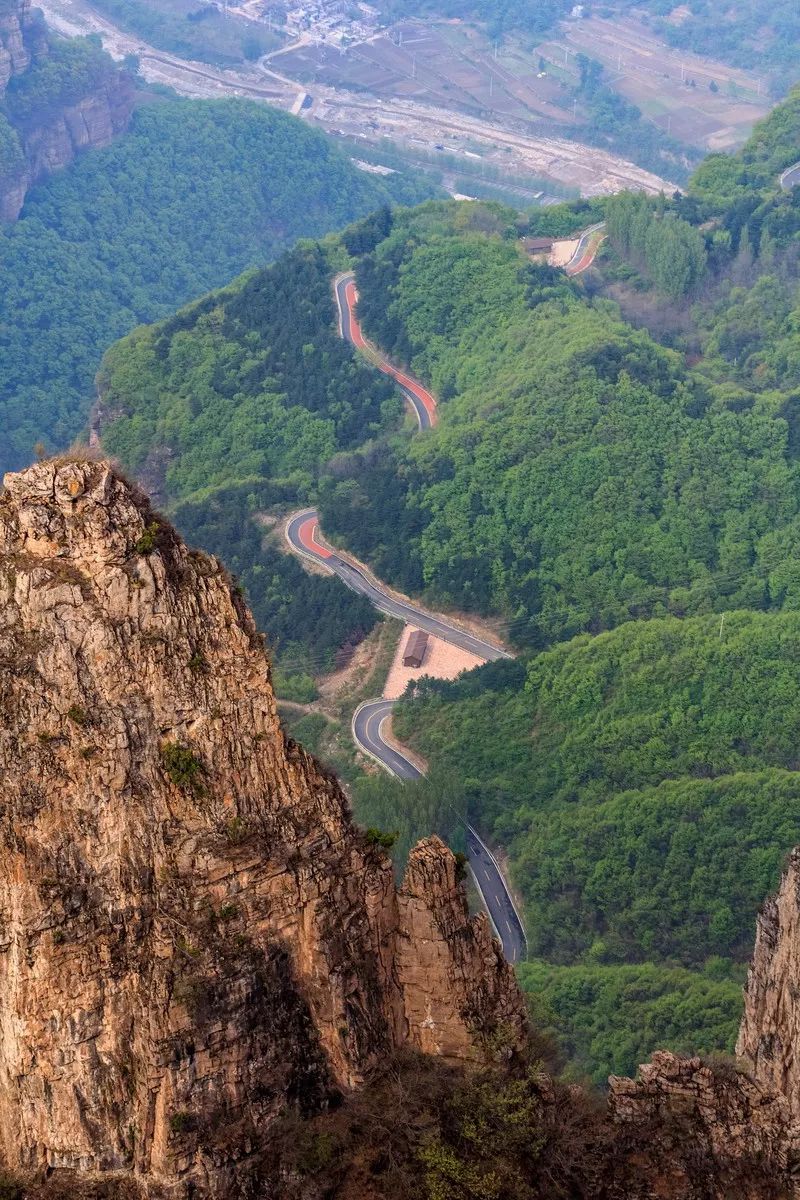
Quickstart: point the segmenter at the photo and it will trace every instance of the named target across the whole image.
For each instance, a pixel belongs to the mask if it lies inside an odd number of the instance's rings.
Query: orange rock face
[[[745,991],[745,1008],[737,1045],[737,1054],[748,1063],[758,1079],[771,1086],[785,1096],[795,1120],[800,1117],[800,849],[796,847],[791,855],[776,895],[766,901],[758,918],[755,948]]]
[[[449,851],[435,838],[416,848],[398,895],[388,859],[353,826],[339,783],[281,731],[264,644],[238,592],[215,559],[188,550],[141,494],[101,462],[44,463],[6,479],[0,512],[0,1156],[11,1168],[118,1172],[138,1180],[144,1194],[223,1196],[242,1186],[269,1137],[270,1124],[287,1108],[315,1112],[340,1091],[358,1086],[372,1066],[404,1042],[455,1060],[475,1060],[524,1042],[524,1009],[515,981],[483,919],[470,920]]]

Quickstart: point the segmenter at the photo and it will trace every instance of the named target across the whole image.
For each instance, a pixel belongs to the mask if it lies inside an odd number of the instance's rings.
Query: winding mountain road
[[[394,595],[358,566],[335,551],[320,534],[317,510],[307,509],[293,515],[288,521],[285,530],[286,540],[294,552],[334,573],[352,590],[367,597],[378,610],[464,649],[486,661],[513,657],[507,651],[479,637],[456,624]],[[470,869],[495,932],[502,944],[505,956],[513,964],[525,956],[527,946],[524,928],[498,863],[473,826],[467,825],[467,849]],[[344,273],[334,281],[340,335],[367,356],[372,363],[395,380],[416,417],[420,431],[430,429],[436,422],[436,400],[421,384],[393,365],[365,339],[355,312],[357,293],[353,273]],[[396,702],[381,698],[361,704],[353,715],[352,730],[355,743],[383,768],[398,779],[411,781],[421,778],[423,773],[397,746],[389,743],[382,732]]]
[[[292,516],[287,523],[285,535],[289,545],[299,555],[315,561],[334,573],[352,590],[366,596],[379,611],[422,629],[487,661],[513,657],[509,652],[471,633],[460,626],[407,601],[399,599],[354,564],[338,554],[320,538],[317,510],[307,509]]]
[[[437,421],[436,401],[433,396],[418,382],[394,366],[374,347],[365,339],[355,312],[355,306],[358,299],[354,275],[346,272],[335,279],[335,292],[339,316],[339,334],[364,353],[381,371],[394,379],[414,413],[420,430],[430,429]]]
[[[512,965],[526,956],[527,944],[524,928],[497,861],[489,848],[470,824],[466,823],[466,841],[469,866],[494,930],[502,945],[505,956]],[[354,739],[359,746],[393,775],[401,780],[412,781],[422,777],[423,772],[394,746],[387,743],[382,733],[382,726],[391,714],[396,701],[382,699],[363,703],[354,713],[352,726]]]

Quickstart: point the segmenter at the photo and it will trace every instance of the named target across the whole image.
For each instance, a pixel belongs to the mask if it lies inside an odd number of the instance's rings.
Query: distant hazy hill
[[[297,119],[249,101],[173,101],[144,106],[136,114],[130,131],[105,150],[90,153],[31,193],[17,225],[0,227],[0,256],[3,284],[0,301],[0,471],[26,464],[37,440],[56,447],[67,444],[83,426],[93,397],[93,377],[106,346],[140,323],[156,319],[252,265],[265,262],[301,236],[318,236],[392,199],[391,186],[398,198],[412,202],[426,193],[397,175],[390,183],[357,170],[327,137]]]

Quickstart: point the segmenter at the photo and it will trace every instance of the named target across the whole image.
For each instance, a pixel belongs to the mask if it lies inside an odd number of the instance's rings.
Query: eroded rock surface
[[[795,848],[790,857],[777,893],[766,901],[758,918],[755,948],[745,991],[745,1008],[737,1045],[737,1054],[748,1063],[758,1079],[771,1085],[785,1097],[794,1116],[800,1119],[800,848]]]
[[[489,1011],[495,1014],[498,1052],[503,1049],[502,1039],[511,1036],[511,1049],[518,1045],[516,1032],[525,1025],[523,998],[513,984],[513,970],[497,952],[487,917],[482,913],[470,922],[464,892],[456,878],[456,861],[438,838],[432,837],[412,850],[399,896],[401,937],[397,954],[397,971],[404,993],[410,1040],[420,1050],[455,1060],[480,1058],[485,1048],[471,1039],[469,1029],[482,1027],[482,1013]]]
[[[722,1200],[734,1196],[742,1200],[766,1200],[770,1197],[794,1197],[800,1194],[800,1128],[793,1122],[786,1099],[732,1063],[710,1063],[661,1051],[653,1054],[651,1062],[640,1067],[638,1079],[610,1078],[609,1105],[612,1119],[618,1130],[617,1156],[627,1164],[629,1194],[675,1198],[707,1197]]]
[[[276,711],[267,652],[243,601],[216,559],[186,548],[140,493],[101,462],[44,463],[6,479],[0,502],[0,1156],[10,1168],[119,1172],[138,1180],[145,1194],[232,1196],[248,1185],[274,1119],[289,1106],[308,1114],[361,1082],[374,1064],[405,1042],[456,1060],[477,1059],[524,1044],[524,1015],[514,978],[482,918],[470,920],[447,847],[434,838],[416,848],[398,897],[389,860],[353,826],[339,783],[283,733]]]
[[[12,76],[20,74],[29,66],[31,57],[23,32],[30,23],[30,0],[0,0],[0,95],[4,91]]]

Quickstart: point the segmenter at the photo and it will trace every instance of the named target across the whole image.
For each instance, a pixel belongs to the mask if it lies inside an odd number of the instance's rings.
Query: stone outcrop
[[[103,462],[61,461],[6,477],[0,512],[0,1155],[10,1169],[117,1173],[135,1181],[142,1195],[213,1196],[248,1194],[274,1120],[288,1108],[311,1114],[363,1080],[393,1049],[407,1043],[460,1062],[510,1052],[524,1045],[524,1014],[514,978],[482,918],[469,919],[452,854],[435,838],[416,847],[399,893],[386,855],[353,825],[339,783],[281,731],[265,647],[236,588],[215,559],[187,549],[146,499]]]
[[[790,857],[775,896],[766,901],[758,918],[754,953],[745,990],[745,1008],[737,1045],[737,1053],[751,1068],[756,1077],[785,1096],[794,1117],[800,1119],[800,848],[795,848]]]
[[[4,91],[12,76],[22,73],[30,65],[30,54],[23,31],[30,22],[30,0],[0,0],[0,96]]]
[[[128,125],[134,105],[134,84],[126,73],[112,69],[105,80],[81,98],[53,110],[49,109],[23,126],[12,127],[19,144],[20,158],[7,168],[0,161],[0,221],[14,221],[18,216],[29,188],[45,176],[66,166],[84,149],[104,147]],[[0,0],[0,99],[12,77],[23,73],[49,53],[43,26],[31,16],[30,0]]]
[[[456,877],[456,862],[440,840],[434,836],[413,849],[399,894],[400,927],[402,931],[397,954],[397,974],[403,988],[405,1009],[411,1043],[424,1052],[455,1060],[480,1058],[486,1048],[473,1040],[469,1030],[481,1028],[483,1012],[493,1012],[498,1051],[503,1049],[503,1039],[511,1035],[513,1048],[517,1032],[525,1023],[522,995],[511,984],[513,975],[507,962],[497,954],[488,919],[483,912],[470,922],[465,894]]]
[[[29,164],[29,178],[34,180],[67,166],[83,149],[104,147],[126,128],[132,111],[133,88],[122,76],[114,78],[97,92],[87,96],[74,105],[67,108],[47,124],[34,127],[23,135],[22,142]]]
[[[800,1128],[791,1117],[786,1099],[732,1063],[710,1063],[657,1051],[649,1063],[640,1067],[638,1079],[610,1078],[609,1107],[617,1132],[616,1157],[627,1165],[628,1183],[625,1194],[671,1198],[708,1197],[747,1200],[800,1196]]]

